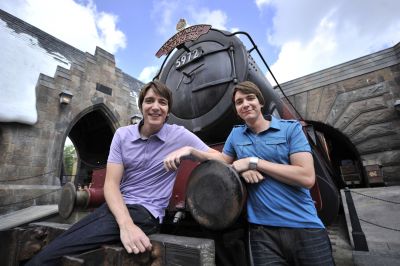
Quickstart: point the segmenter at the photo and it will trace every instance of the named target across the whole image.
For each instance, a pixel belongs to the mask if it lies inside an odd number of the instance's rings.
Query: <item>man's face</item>
[[[261,108],[264,106],[260,104],[260,103],[258,99],[255,94],[245,94],[240,91],[237,91],[234,98],[235,106],[237,113],[241,119],[242,118],[245,122],[251,122],[256,120],[261,114]]]
[[[150,88],[147,92],[144,98],[142,105],[142,112],[145,125],[146,123],[150,126],[154,127],[162,126],[164,123],[168,114],[168,100],[165,98],[158,95]]]

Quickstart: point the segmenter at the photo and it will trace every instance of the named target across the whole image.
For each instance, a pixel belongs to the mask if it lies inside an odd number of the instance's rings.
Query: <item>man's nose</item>
[[[154,109],[159,110],[160,108],[160,104],[158,102],[154,102],[152,105],[152,109]]]

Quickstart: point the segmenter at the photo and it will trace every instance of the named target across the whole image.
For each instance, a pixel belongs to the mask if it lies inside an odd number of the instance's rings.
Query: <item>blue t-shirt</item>
[[[257,224],[273,226],[299,228],[323,228],[324,226],[317,214],[309,189],[298,186],[294,186],[283,183],[265,174],[265,178],[262,182],[255,184],[247,184],[248,194],[247,205],[248,221]],[[301,124],[297,121],[293,120],[283,120],[270,116],[266,119],[271,119],[270,127],[266,130],[257,134],[253,133],[246,125],[238,126],[234,127],[229,136],[224,146],[223,152],[231,157],[239,159],[249,157],[257,157],[275,163],[290,165],[290,155],[299,152],[312,152],[309,144],[302,130]]]

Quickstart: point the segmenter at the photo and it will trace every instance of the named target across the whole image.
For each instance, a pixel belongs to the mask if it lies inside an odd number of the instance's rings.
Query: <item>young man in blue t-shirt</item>
[[[265,103],[264,99],[258,87],[252,82],[246,81],[236,85],[232,97],[232,101],[238,116],[245,121],[245,125],[234,127],[225,143],[222,154],[207,154],[188,148],[183,148],[181,152],[211,159],[218,159],[232,164],[248,184],[247,214],[249,223],[251,251],[254,265],[272,264],[277,265],[334,265],[330,242],[324,226],[318,216],[312,199],[309,190],[315,183],[315,176],[313,160],[310,147],[299,122],[294,120],[282,120],[270,115],[264,117],[261,110]]]

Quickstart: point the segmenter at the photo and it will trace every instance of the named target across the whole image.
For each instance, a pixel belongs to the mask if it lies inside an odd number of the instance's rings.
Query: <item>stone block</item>
[[[307,105],[307,101],[308,97],[307,96],[307,92],[305,92],[295,95],[295,105],[296,109],[304,119],[305,115],[306,116]]]
[[[319,108],[320,104],[322,91],[317,89],[315,90],[308,91],[307,108],[305,119],[308,120],[316,121]]]
[[[317,115],[316,120],[319,121],[326,123],[327,118],[331,111],[331,109],[336,99],[337,95],[337,94],[341,92],[336,84],[333,84],[328,86],[320,89],[322,90],[321,101],[319,107],[319,111]]]
[[[385,165],[394,165],[399,163],[400,161],[400,150],[388,150],[390,151],[386,151],[377,153],[367,154],[362,156],[362,159],[366,161],[371,160],[375,160],[379,161],[380,164]]]
[[[348,106],[344,109],[342,113],[338,118],[334,125],[334,126],[340,130],[342,130],[348,126],[351,122],[353,120],[363,113],[386,108],[386,105],[384,101],[382,96],[377,97],[365,100],[350,102]]]
[[[400,135],[390,135],[388,136],[381,136],[383,137],[369,139],[363,142],[356,145],[357,150],[359,151],[360,155],[364,154],[381,152],[389,150],[398,149],[400,148]]]
[[[388,91],[383,84],[378,84],[376,85],[367,87],[356,90],[345,92],[338,94],[333,105],[332,106],[326,121],[329,124],[334,125],[337,121],[339,117],[343,114],[351,103],[368,99],[375,97],[381,96]]]
[[[0,206],[0,214],[4,214],[16,210],[35,205],[58,204],[61,192],[60,187],[58,186],[34,185],[0,185],[0,202],[2,203]]]
[[[2,184],[9,183],[4,181],[12,181],[17,175],[17,166],[12,164],[3,164],[0,169],[1,176],[0,177],[1,184]]]
[[[395,115],[386,108],[384,109],[380,109],[362,113],[358,116],[353,119],[347,127],[342,130],[342,132],[346,135],[350,137],[354,135],[358,132],[360,131],[366,126],[372,123],[378,123],[393,120],[395,119]]]
[[[71,80],[70,72],[69,69],[64,68],[60,66],[57,66],[56,72],[55,73],[55,77],[56,79],[60,77],[65,79],[69,81]]]
[[[39,88],[46,88],[55,89],[54,81],[53,79],[51,80],[40,78],[38,82]],[[42,75],[40,77],[44,76],[46,75]]]

